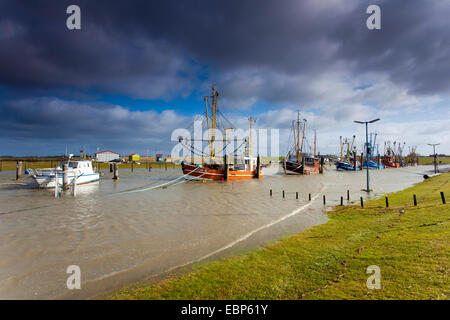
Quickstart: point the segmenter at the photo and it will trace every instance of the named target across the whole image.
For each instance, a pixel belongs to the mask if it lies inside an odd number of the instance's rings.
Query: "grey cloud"
[[[131,111],[124,107],[120,106],[102,103],[83,103],[49,97],[38,97],[4,102],[0,112],[0,135],[21,143],[26,143],[32,141],[51,141],[58,145],[87,143],[88,144],[105,143],[114,146],[123,151],[144,150],[151,145],[167,149],[168,144],[172,130],[178,127],[182,127],[189,123],[190,119],[179,115],[170,109],[159,113],[154,111]],[[10,136],[12,131],[14,135]]]

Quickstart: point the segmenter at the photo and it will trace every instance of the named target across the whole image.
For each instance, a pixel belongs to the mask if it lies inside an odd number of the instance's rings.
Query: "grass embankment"
[[[173,276],[166,280],[151,284],[138,284],[124,288],[109,298],[114,299],[389,299],[450,299],[450,206],[442,204],[439,191],[444,191],[447,197],[450,193],[450,172],[427,180],[409,189],[389,195],[390,208],[386,210],[384,198],[367,202],[364,209],[357,206],[340,207],[330,213],[330,220],[326,223],[281,240],[267,247],[246,255],[198,265],[189,273]],[[381,271],[381,289],[369,290],[366,286],[367,277],[366,270],[369,265],[378,265]],[[413,194],[417,194],[419,206],[413,207]]]
[[[434,163],[434,158],[432,157],[419,157],[419,164],[422,165],[433,165]],[[437,160],[437,164],[450,164],[450,157],[438,157]]]

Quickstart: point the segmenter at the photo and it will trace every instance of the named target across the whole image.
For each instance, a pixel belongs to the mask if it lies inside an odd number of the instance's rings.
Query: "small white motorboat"
[[[64,165],[68,166],[67,172],[68,184],[71,184],[75,182],[76,185],[99,181],[99,173],[95,172],[91,160],[70,160],[61,162],[59,166],[55,168],[39,169],[34,169],[30,170],[30,175],[36,182],[40,188],[56,188],[56,181],[58,182],[58,186],[62,186],[64,177]]]

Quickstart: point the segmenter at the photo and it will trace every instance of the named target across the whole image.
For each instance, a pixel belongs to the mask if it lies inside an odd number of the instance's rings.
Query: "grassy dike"
[[[273,244],[245,255],[197,265],[188,273],[173,276],[160,282],[147,284],[136,284],[122,289],[108,298],[113,299],[450,299],[450,206],[441,204],[440,191],[444,192],[450,202],[450,172],[424,181],[411,188],[389,195],[390,208],[386,210],[384,198],[367,202],[364,209],[354,205],[339,207],[329,213],[330,219],[327,223],[316,226],[306,231],[280,240]],[[370,265],[378,265],[381,270],[381,289],[369,290],[366,286],[367,277],[366,268]],[[413,207],[413,194],[417,195],[419,206]]]

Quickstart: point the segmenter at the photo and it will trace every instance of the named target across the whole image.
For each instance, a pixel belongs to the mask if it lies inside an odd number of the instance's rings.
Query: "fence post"
[[[343,205],[343,196],[341,196],[340,201],[341,199],[340,204],[342,207]]]
[[[285,198],[285,191],[283,189],[282,194],[283,198]]]
[[[365,208],[364,207],[363,197],[361,196],[360,198],[361,208]]]
[[[298,192],[296,192],[296,199],[298,199]]]
[[[351,191],[347,190],[347,199],[349,202],[350,198],[350,192]]]
[[[323,204],[326,205],[326,197],[327,196],[323,195]]]
[[[270,197],[272,197],[272,189],[270,189]]]
[[[386,208],[389,208],[389,201],[388,197],[385,197]]]
[[[311,193],[309,193],[309,200],[310,202],[312,198],[311,197]]]
[[[446,203],[444,192],[440,192],[441,198],[443,204],[447,204]]]
[[[417,206],[417,198],[415,193],[413,196],[413,200],[414,206]]]

